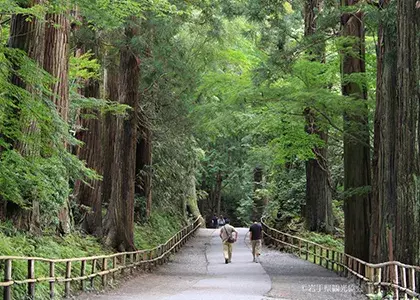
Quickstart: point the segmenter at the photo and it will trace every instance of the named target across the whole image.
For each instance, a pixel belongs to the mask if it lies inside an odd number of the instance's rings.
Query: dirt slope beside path
[[[341,277],[331,271],[319,266],[303,260],[299,259],[293,255],[277,251],[264,248],[264,253],[261,257],[261,264],[270,277],[272,282],[272,288],[263,300],[357,300],[368,299],[361,291],[358,286],[349,279]]]
[[[140,299],[153,300],[157,299],[172,300],[261,300],[264,294],[269,291],[271,286],[269,277],[260,265],[252,262],[252,256],[243,239],[248,230],[239,228],[240,236],[239,240],[234,246],[232,263],[226,265],[223,258],[221,242],[218,235],[219,231],[212,229],[200,229],[194,238],[189,241],[180,252],[173,256],[170,263],[160,267],[149,274],[144,274],[134,278],[116,290],[103,295],[87,295],[79,299],[90,300],[129,300]]]

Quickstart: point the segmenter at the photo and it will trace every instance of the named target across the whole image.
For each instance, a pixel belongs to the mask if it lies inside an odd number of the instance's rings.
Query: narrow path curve
[[[168,300],[258,300],[320,299],[324,300],[335,299],[357,300],[363,299],[356,286],[351,284],[347,279],[338,277],[334,273],[290,255],[271,250],[265,249],[261,259],[261,264],[252,262],[252,256],[244,237],[247,232],[247,228],[240,228],[238,242],[234,244],[232,263],[226,265],[224,261],[218,231],[213,229],[200,229],[192,239],[184,246],[182,250],[172,257],[169,263],[156,269],[152,273],[142,274],[125,283],[119,288],[103,295],[95,295],[89,294],[79,298],[86,300],[129,300],[140,299],[155,300],[159,299]]]

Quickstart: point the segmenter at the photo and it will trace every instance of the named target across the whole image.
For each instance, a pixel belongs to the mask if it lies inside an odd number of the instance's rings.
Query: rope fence
[[[128,252],[124,252],[107,255],[95,256],[79,258],[57,259],[52,259],[33,257],[0,256],[0,272],[3,276],[0,279],[0,285],[3,289],[3,300],[19,299],[13,296],[13,288],[17,286],[26,285],[27,290],[23,299],[35,299],[36,293],[36,289],[39,284],[47,284],[49,288],[42,287],[50,292],[48,296],[43,295],[43,299],[58,299],[61,297],[69,297],[74,292],[78,290],[82,291],[86,290],[88,286],[93,289],[97,285],[104,287],[115,281],[116,277],[120,274],[133,273],[135,268],[141,268],[144,270],[149,270],[168,261],[170,255],[178,251],[192,235],[201,225],[200,216],[194,222],[180,230],[165,243],[151,249]],[[17,272],[17,268],[13,268],[18,264],[23,264],[27,265],[27,273]],[[62,295],[57,293],[57,285],[61,285]]]
[[[376,264],[371,264],[343,252],[332,249],[316,243],[275,229],[270,227],[262,220],[263,231],[266,245],[271,244],[278,247],[282,247],[284,251],[296,254],[299,257],[334,271],[342,276],[353,276],[359,280],[359,282],[367,294],[376,294],[382,291],[385,295],[391,292],[393,299],[420,299],[420,289],[417,283],[420,278],[420,267],[404,264],[397,261],[393,261]]]

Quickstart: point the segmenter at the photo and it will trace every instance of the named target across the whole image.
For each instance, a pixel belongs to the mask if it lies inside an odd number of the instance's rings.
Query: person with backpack
[[[231,263],[233,244],[237,240],[238,236],[238,232],[237,231],[234,227],[229,224],[229,220],[226,220],[226,224],[225,225],[221,227],[219,236],[222,240],[223,248],[223,252],[225,260],[225,264]],[[233,233],[235,233],[235,237],[233,237]]]

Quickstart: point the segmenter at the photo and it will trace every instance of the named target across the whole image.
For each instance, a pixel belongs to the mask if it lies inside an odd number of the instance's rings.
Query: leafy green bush
[[[299,235],[304,238],[315,243],[322,245],[329,248],[334,249],[338,251],[344,251],[344,242],[343,240],[338,238],[334,238],[333,236],[326,234],[319,233],[313,232],[304,231],[299,234]]]

